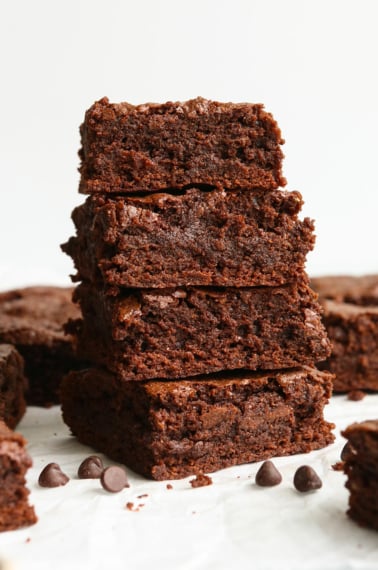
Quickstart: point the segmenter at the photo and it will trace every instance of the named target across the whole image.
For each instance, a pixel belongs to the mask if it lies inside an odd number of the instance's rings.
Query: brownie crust
[[[29,505],[28,499],[29,493],[26,484],[25,476],[27,471],[32,464],[31,460],[25,449],[26,442],[21,435],[10,430],[4,422],[0,421],[0,485],[1,489],[0,498],[0,532],[16,529],[33,524],[38,521],[33,507]]]
[[[121,382],[107,371],[94,369],[69,374],[62,382],[62,407],[64,420],[81,442],[91,446],[147,477],[159,480],[181,478],[192,474],[212,472],[229,466],[261,460],[276,456],[308,452],[333,442],[332,425],[324,421],[323,409],[331,394],[331,376],[311,368],[304,367],[292,370],[261,373],[243,371],[171,381]]]
[[[81,364],[74,354],[72,338],[64,333],[63,326],[65,322],[80,315],[79,311],[72,301],[72,288],[35,286],[0,293],[0,342],[14,344],[25,360],[25,374],[28,380],[28,389],[25,396],[29,405],[49,405],[59,403],[59,386],[61,378],[68,370],[80,368]]]
[[[280,285],[294,280],[303,270],[307,253],[314,247],[314,224],[308,217],[302,221],[297,218],[303,202],[299,192],[246,190],[228,191],[217,189],[208,192],[193,188],[177,194],[163,193],[139,196],[90,196],[85,203],[74,210],[72,216],[78,234],[61,247],[73,259],[78,272],[75,280],[84,279],[114,287],[160,288],[189,285],[200,286],[243,286]]]
[[[82,145],[80,152],[81,164],[80,193],[115,193],[119,194],[140,191],[148,192],[170,188],[179,189],[200,184],[213,187],[273,190],[286,183],[281,171],[283,156],[281,146],[284,142],[277,124],[271,115],[265,111],[262,104],[238,103],[221,103],[199,98],[185,102],[149,103],[136,106],[126,103],[113,104],[105,97],[98,101],[86,112],[84,122],[80,128]]]
[[[14,346],[7,344],[0,344],[0,418],[7,424],[9,428],[14,428],[23,416],[26,408],[26,404],[24,394],[27,386],[26,379],[24,375],[24,361]]]
[[[104,366],[126,380],[139,380],[155,378],[177,378],[225,370],[244,368],[252,370],[285,368],[324,360],[330,354],[330,345],[320,320],[319,307],[314,294],[304,281],[279,287],[225,288],[191,288],[130,290],[113,297],[105,294],[89,283],[81,283],[75,291],[75,298],[82,308],[83,320],[72,323],[71,331],[77,336],[78,353],[88,361]]]

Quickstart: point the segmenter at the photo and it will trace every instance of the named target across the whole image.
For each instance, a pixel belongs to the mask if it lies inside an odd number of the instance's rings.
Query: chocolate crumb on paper
[[[353,401],[361,401],[366,395],[366,393],[364,391],[360,390],[350,390],[347,395],[347,399]]]
[[[195,478],[191,480],[190,481],[191,486],[194,488],[211,485],[213,482],[211,478],[211,477],[202,473],[198,473]]]

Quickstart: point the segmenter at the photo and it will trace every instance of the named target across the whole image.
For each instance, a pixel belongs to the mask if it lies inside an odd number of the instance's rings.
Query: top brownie
[[[185,102],[150,103],[136,106],[127,103],[111,104],[105,96],[87,111],[81,129],[82,148],[79,153],[81,160],[81,174],[80,193],[125,193],[173,188],[179,189],[193,185],[200,185],[237,189],[261,188],[267,190],[275,189],[286,184],[281,171],[283,141],[279,127],[271,114],[266,112],[261,104],[237,103],[221,103],[199,98]]]

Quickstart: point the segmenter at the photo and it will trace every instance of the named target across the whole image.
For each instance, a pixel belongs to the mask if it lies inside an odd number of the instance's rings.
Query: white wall
[[[374,0],[169,0],[60,0],[2,0],[0,4],[1,101],[0,110],[1,201],[0,214],[0,288],[39,282],[67,283],[72,261],[60,252],[59,245],[74,232],[69,218],[72,207],[84,199],[78,195],[77,151],[79,144],[78,128],[86,108],[105,94],[114,102],[124,100],[134,103],[149,101],[184,100],[198,95],[219,100],[263,102],[278,120],[286,140],[284,172],[288,180],[288,188],[301,190],[306,203],[304,214],[315,218],[318,236],[316,250],[309,256],[308,269],[311,274],[378,272],[376,245],[378,205],[376,173],[377,169],[378,93],[377,67],[378,51],[378,3]]]

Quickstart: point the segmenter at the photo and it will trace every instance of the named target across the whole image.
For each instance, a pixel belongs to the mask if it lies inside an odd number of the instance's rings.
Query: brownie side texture
[[[105,294],[89,283],[81,283],[75,291],[75,298],[81,305],[84,320],[72,323],[72,328],[77,337],[78,353],[91,362],[104,366],[124,379],[137,380],[156,378],[177,378],[237,368],[258,369],[277,369],[313,363],[324,359],[330,354],[330,345],[321,322],[316,296],[304,281],[279,287],[229,288],[195,288],[130,290],[113,297]]]
[[[26,379],[24,375],[24,361],[14,346],[7,344],[0,344],[0,390],[1,412],[0,417],[9,427],[13,429],[21,419],[25,412],[26,406],[24,394],[27,386]]]
[[[331,394],[331,376],[311,368],[306,367],[291,370],[260,373],[242,371],[171,381],[123,382],[108,372],[100,369],[90,369],[68,375],[62,382],[62,407],[64,420],[78,439],[145,476],[159,480],[180,478],[202,472],[210,472],[234,465],[256,461],[276,456],[307,452],[323,447],[333,441],[332,426],[323,419],[323,409]]]
[[[25,447],[26,443],[24,439],[21,435],[10,430],[5,423],[0,420],[0,527],[0,531],[7,531],[34,524],[37,520],[33,507],[29,505],[28,498],[29,492],[26,486],[25,476],[28,468],[32,465],[32,461],[26,451]]]
[[[80,368],[82,364],[74,355],[72,337],[66,335],[63,330],[64,323],[71,318],[76,318],[81,314],[72,301],[72,288],[39,286],[12,290],[0,293],[0,343],[10,343],[16,346],[25,361],[25,374],[28,380],[28,390],[26,394],[27,403],[31,405],[47,405],[59,403],[59,385],[62,376],[72,369]]]
[[[334,387],[335,392],[344,392],[356,389],[369,390],[378,390],[378,306],[361,306],[329,300],[322,300],[324,311],[322,318],[332,345],[332,352],[328,359],[323,362],[319,363],[319,368],[330,371],[335,374]]]
[[[311,279],[311,286],[319,295],[322,298],[334,300],[339,302],[343,302],[366,306],[370,305],[373,306],[378,306],[378,275],[374,274],[359,276],[350,276],[340,275],[319,277]]]
[[[113,104],[105,97],[98,101],[86,112],[84,122],[81,128],[81,172],[80,193],[117,193],[159,190],[169,188],[179,189],[187,186],[199,184],[228,188],[259,188],[270,190],[286,184],[281,171],[282,157],[281,146],[284,142],[277,124],[271,115],[265,111],[262,104],[238,103],[221,103],[199,98],[185,102],[168,102],[164,104],[145,104],[136,106],[126,103]]]
[[[217,189],[206,191],[193,188],[178,194],[162,193],[140,196],[90,196],[85,203],[74,210],[72,216],[78,234],[61,247],[72,257],[78,272],[77,278],[98,282],[102,281],[111,286],[160,288],[185,285],[206,286],[237,286],[280,285],[294,280],[303,270],[307,253],[314,247],[313,222],[308,218],[299,221],[298,215],[303,202],[299,192],[246,190],[227,191]]]
[[[372,528],[378,531],[378,419],[351,424],[341,433],[348,441],[351,447],[351,450],[344,463],[344,471],[347,476],[346,486],[350,492],[348,515],[360,525]]]

